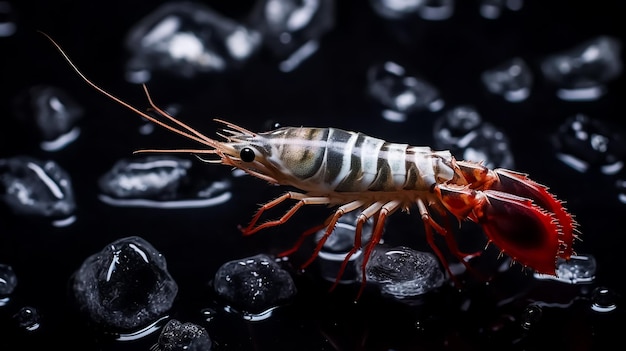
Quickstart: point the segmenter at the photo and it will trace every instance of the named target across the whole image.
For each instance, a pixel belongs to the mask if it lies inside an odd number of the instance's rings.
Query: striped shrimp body
[[[216,153],[223,164],[234,166],[274,184],[294,186],[303,192],[288,192],[262,206],[248,226],[241,230],[246,235],[285,223],[303,206],[312,204],[338,206],[333,214],[322,224],[304,233],[296,245],[283,254],[294,253],[306,237],[322,229],[326,229],[312,256],[303,266],[308,266],[315,258],[340,218],[348,212],[358,211],[354,246],[344,260],[336,284],[352,255],[361,248],[361,229],[367,220],[374,218],[376,223],[371,239],[365,246],[361,274],[365,283],[365,265],[374,248],[380,240],[387,217],[399,209],[407,211],[416,206],[425,224],[427,240],[447,270],[452,276],[443,254],[435,244],[434,232],[444,237],[451,252],[463,263],[467,265],[467,259],[478,253],[464,253],[458,250],[450,223],[439,224],[430,213],[435,212],[439,218],[452,214],[459,222],[468,219],[481,225],[488,239],[516,261],[541,273],[555,275],[555,259],[571,257],[576,223],[558,200],[543,186],[529,179],[525,174],[503,169],[490,170],[479,163],[455,160],[449,151],[433,151],[429,148],[388,142],[359,133],[330,128],[285,127],[270,132],[254,133],[230,123],[221,121],[227,126],[223,134],[227,140],[208,153]],[[258,224],[264,212],[289,199],[296,200],[296,204],[279,219]]]
[[[479,163],[455,160],[449,151],[433,151],[429,148],[388,142],[359,133],[330,128],[286,127],[257,134],[232,123],[217,120],[226,126],[219,134],[224,140],[220,141],[210,138],[171,116],[154,104],[144,86],[150,107],[161,117],[156,118],[123,101],[90,81],[71,61],[58,44],[45,34],[73,69],[85,82],[104,95],[150,121],[203,146],[195,149],[158,150],[152,149],[138,152],[178,152],[217,156],[207,162],[235,167],[272,184],[290,186],[300,190],[287,192],[261,206],[248,225],[240,228],[244,235],[250,235],[263,229],[283,224],[305,205],[326,205],[334,208],[334,212],[321,224],[303,233],[292,248],[282,254],[288,255],[296,251],[307,237],[321,230],[325,231],[313,254],[303,267],[312,263],[341,217],[347,213],[358,211],[354,246],[345,257],[334,287],[343,273],[351,256],[363,248],[361,295],[364,287],[367,261],[382,237],[385,221],[395,211],[417,208],[424,224],[427,241],[450,275],[454,278],[442,253],[435,243],[435,235],[442,235],[452,255],[469,268],[467,259],[479,253],[462,253],[455,242],[452,222],[445,217],[453,216],[458,221],[470,220],[480,225],[489,241],[514,260],[540,273],[554,275],[557,258],[569,259],[573,252],[572,245],[578,231],[576,223],[560,201],[543,186],[531,180],[524,174],[504,169],[491,170]],[[296,201],[294,205],[278,219],[259,223],[265,212],[288,200]],[[375,224],[369,243],[361,243],[362,227],[371,218]]]

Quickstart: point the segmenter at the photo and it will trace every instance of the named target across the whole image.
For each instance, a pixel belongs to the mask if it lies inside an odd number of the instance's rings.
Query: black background
[[[358,304],[353,303],[356,286],[345,286],[328,295],[329,283],[316,276],[316,266],[295,277],[300,292],[294,306],[265,322],[247,324],[231,314],[205,323],[198,311],[213,304],[208,284],[218,267],[227,261],[260,253],[276,253],[291,246],[300,232],[324,219],[324,209],[307,209],[286,225],[243,239],[236,226],[247,222],[259,204],[274,197],[281,191],[249,177],[234,179],[234,199],[219,208],[185,210],[160,210],[113,208],[97,200],[97,179],[119,159],[130,157],[135,149],[196,146],[162,130],[145,137],[137,132],[141,119],[86,86],[37,29],[52,35],[91,80],[142,109],[148,105],[140,87],[124,81],[124,65],[129,56],[122,43],[130,27],[163,2],[143,1],[14,1],[19,31],[12,37],[0,38],[0,157],[27,155],[56,161],[71,174],[77,199],[77,222],[64,229],[0,213],[0,262],[13,266],[20,283],[7,306],[0,307],[0,349],[9,350],[8,341],[20,341],[23,345],[70,346],[85,349],[147,349],[155,338],[129,343],[110,342],[86,326],[85,321],[75,314],[67,281],[84,259],[118,238],[139,234],[163,253],[180,290],[172,316],[206,326],[218,349],[398,349],[407,350],[448,349],[471,350],[492,346],[514,349],[600,349],[619,338],[607,329],[623,322],[623,305],[611,314],[595,314],[583,303],[546,309],[538,329],[522,338],[518,327],[521,309],[496,307],[497,297],[518,287],[476,285],[463,295],[442,293],[418,309],[379,296],[375,289],[368,289]],[[614,125],[617,132],[625,127],[623,97],[626,90],[624,75],[608,84],[608,94],[594,102],[567,102],[557,99],[554,87],[542,79],[538,66],[542,58],[603,34],[625,39],[618,27],[625,11],[620,1],[574,2],[564,1],[526,2],[521,11],[505,11],[499,19],[489,21],[478,14],[478,1],[458,1],[453,18],[442,22],[416,21],[408,27],[408,41],[397,36],[393,22],[377,17],[365,1],[337,1],[336,28],[322,39],[320,50],[292,73],[280,73],[277,60],[265,52],[237,72],[205,75],[189,80],[158,73],[148,85],[158,105],[176,104],[184,106],[178,117],[212,137],[217,127],[212,118],[223,118],[253,130],[266,130],[269,121],[278,121],[283,125],[333,126],[366,133],[386,140],[432,146],[432,123],[438,114],[422,113],[401,124],[385,121],[366,93],[366,70],[371,64],[390,59],[406,65],[439,88],[448,108],[466,104],[475,107],[485,120],[502,129],[510,137],[517,170],[550,187],[577,217],[583,236],[575,251],[595,256],[599,266],[594,286],[606,286],[619,294],[623,292],[624,251],[623,204],[618,201],[614,183],[620,176],[605,176],[593,170],[582,175],[556,160],[548,138],[565,119],[579,112]],[[85,109],[80,139],[59,152],[40,151],[36,135],[14,119],[13,102],[16,96],[37,83],[65,88]],[[514,105],[488,93],[480,81],[481,72],[517,55],[527,61],[536,77],[532,93],[527,101]],[[390,222],[387,243],[429,250],[423,239],[423,226],[415,215],[396,214]],[[43,325],[35,332],[15,329],[11,315],[25,304],[39,309]],[[586,299],[589,289],[546,283],[532,290],[539,295]],[[253,6],[254,1],[207,1],[216,11],[242,21]],[[465,295],[477,301],[470,310],[462,312],[455,306]],[[500,320],[505,327],[502,333],[484,332]],[[300,263],[310,252],[305,249],[291,259]],[[212,169],[216,176],[228,175],[228,168]]]

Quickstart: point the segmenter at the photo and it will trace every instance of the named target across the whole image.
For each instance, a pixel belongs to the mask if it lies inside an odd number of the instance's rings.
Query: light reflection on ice
[[[126,333],[120,333],[114,338],[118,341],[131,341],[140,339],[153,333],[161,329],[165,323],[165,321],[170,317],[166,315],[158,319],[154,322],[145,327],[138,330]]]

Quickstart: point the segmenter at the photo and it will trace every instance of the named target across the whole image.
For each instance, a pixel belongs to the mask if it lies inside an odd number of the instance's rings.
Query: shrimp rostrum
[[[321,230],[325,230],[310,259],[304,263],[304,268],[314,260],[342,216],[357,211],[354,248],[347,254],[339,273],[338,281],[352,255],[362,248],[363,258],[360,273],[364,284],[367,261],[382,237],[385,222],[392,213],[417,208],[423,222],[427,241],[450,275],[453,276],[443,254],[434,242],[436,234],[443,237],[451,253],[465,265],[472,255],[458,250],[449,216],[460,222],[467,220],[478,223],[488,239],[513,260],[542,274],[555,275],[556,259],[569,259],[573,252],[573,243],[578,233],[576,223],[560,201],[544,186],[528,178],[526,174],[504,169],[489,169],[480,163],[456,160],[449,151],[434,151],[429,148],[389,142],[359,133],[333,128],[285,127],[266,132],[256,133],[229,122],[216,120],[226,126],[219,134],[224,140],[220,141],[208,137],[169,115],[154,104],[146,91],[150,106],[163,118],[156,118],[130,105],[94,84],[83,75],[56,43],[49,38],[81,78],[98,91],[143,117],[171,131],[202,144],[204,148],[168,150],[141,150],[145,152],[168,151],[215,155],[216,159],[207,161],[233,167],[273,184],[289,186],[300,190],[287,192],[261,206],[248,225],[240,228],[245,236],[266,228],[277,226],[289,220],[298,210],[307,205],[328,205],[335,211],[321,224],[303,233],[296,245],[284,254],[294,253],[306,237]],[[278,219],[261,222],[265,212],[289,200],[294,202],[291,208]],[[370,218],[375,223],[371,238],[367,243],[360,243],[363,226]]]

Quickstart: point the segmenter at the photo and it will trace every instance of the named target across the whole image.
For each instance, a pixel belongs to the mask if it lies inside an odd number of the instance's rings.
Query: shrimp
[[[300,191],[290,191],[262,205],[247,226],[239,228],[244,235],[251,235],[261,230],[286,223],[300,208],[309,205],[325,205],[335,209],[323,223],[304,232],[293,247],[280,255],[289,255],[297,251],[304,240],[320,230],[325,230],[311,256],[301,267],[306,268],[314,261],[341,217],[350,212],[358,211],[353,248],[347,253],[332,289],[337,285],[351,257],[360,250],[364,251],[360,269],[361,285],[357,299],[365,287],[367,261],[382,238],[386,219],[398,210],[407,212],[416,207],[424,224],[427,241],[450,276],[454,276],[442,252],[435,243],[436,233],[443,237],[451,253],[469,269],[468,259],[481,253],[466,253],[459,250],[449,218],[459,221],[469,220],[480,225],[487,238],[514,261],[543,274],[556,275],[556,259],[570,259],[573,254],[573,243],[579,234],[576,221],[560,201],[544,186],[530,179],[526,174],[506,169],[489,169],[481,163],[456,160],[449,151],[435,151],[428,147],[388,142],[365,134],[328,127],[283,127],[271,131],[256,133],[224,120],[214,120],[226,126],[218,134],[224,141],[212,139],[166,113],[153,102],[145,84],[143,88],[150,106],[162,119],[154,117],[127,103],[91,82],[74,64],[56,42],[44,33],[73,69],[85,82],[104,95],[155,124],[200,144],[205,148],[167,150],[145,149],[137,152],[178,152],[217,156],[207,162],[234,167],[271,184],[294,187]],[[290,199],[296,203],[278,219],[259,223],[265,212]],[[371,218],[375,223],[371,238],[367,243],[360,243],[363,226]]]

